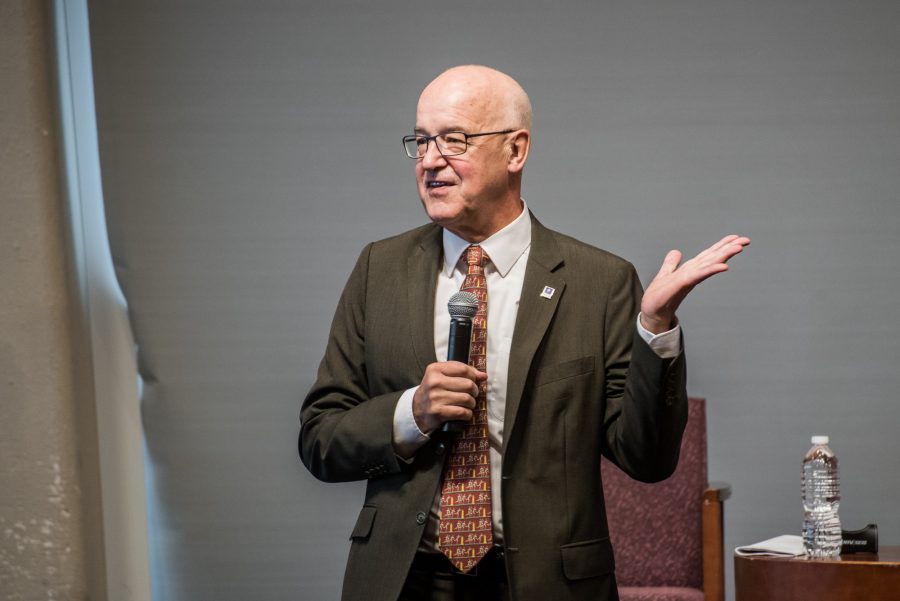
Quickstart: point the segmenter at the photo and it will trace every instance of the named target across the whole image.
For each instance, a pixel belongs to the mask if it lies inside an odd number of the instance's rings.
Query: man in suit
[[[666,478],[675,468],[686,415],[685,366],[675,311],[694,285],[727,268],[726,261],[750,243],[746,237],[728,236],[682,265],[680,252],[671,250],[645,294],[633,267],[622,259],[545,228],[530,213],[520,195],[523,171],[530,148],[531,105],[525,92],[511,77],[486,67],[466,66],[447,70],[425,88],[418,102],[415,133],[403,140],[415,166],[418,191],[431,224],[366,246],[340,299],[318,378],[303,404],[299,445],[302,461],[316,477],[326,481],[367,480],[366,498],[353,532],[342,598],[391,601],[402,599],[616,600],[617,596],[599,469],[601,452],[635,478],[651,482]],[[447,360],[448,298],[460,288],[474,290],[479,301],[473,334],[473,366]],[[462,433],[442,433],[445,421],[470,424]]]

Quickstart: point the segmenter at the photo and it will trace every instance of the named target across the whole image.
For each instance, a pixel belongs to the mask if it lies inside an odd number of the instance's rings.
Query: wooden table
[[[900,546],[882,546],[877,554],[863,554],[847,555],[834,559],[751,557],[734,556],[736,601],[900,601]]]

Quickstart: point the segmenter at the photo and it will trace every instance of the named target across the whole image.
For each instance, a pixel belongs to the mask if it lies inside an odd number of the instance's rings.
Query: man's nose
[[[430,140],[427,147],[425,155],[422,158],[423,167],[427,170],[431,170],[446,165],[446,159],[440,152],[438,149],[436,140]]]

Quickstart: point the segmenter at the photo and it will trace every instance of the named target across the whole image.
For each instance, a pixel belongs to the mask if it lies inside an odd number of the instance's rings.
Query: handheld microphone
[[[470,292],[457,292],[448,300],[448,309],[451,318],[448,345],[448,361],[457,361],[468,364],[469,358],[472,328],[472,319],[476,314],[478,307],[478,298]],[[466,426],[465,422],[453,421],[455,422],[445,422],[442,427],[443,432],[459,431]]]

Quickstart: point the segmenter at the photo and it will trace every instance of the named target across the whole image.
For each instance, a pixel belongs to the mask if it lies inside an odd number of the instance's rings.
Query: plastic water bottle
[[[842,540],[841,526],[838,514],[840,499],[840,490],[837,458],[828,446],[829,436],[812,436],[812,446],[803,459],[802,493],[804,510],[803,539],[805,552],[808,556],[825,558],[838,556],[841,550]]]

